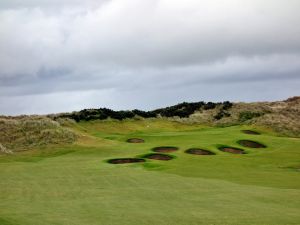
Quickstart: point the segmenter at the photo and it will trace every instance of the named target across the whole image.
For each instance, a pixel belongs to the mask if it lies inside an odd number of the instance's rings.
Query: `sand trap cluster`
[[[162,153],[168,153],[175,152],[179,150],[179,148],[174,146],[160,146],[152,148],[153,153],[150,153],[140,157],[134,158],[123,158],[111,159],[106,162],[113,164],[118,164],[139,163],[146,162],[146,159],[168,161],[173,159],[177,157],[167,154]],[[267,146],[258,142],[250,140],[240,140],[236,142],[243,147],[252,148],[266,148]],[[184,151],[185,153],[193,155],[217,155],[212,151],[200,148],[191,148]],[[223,152],[234,154],[247,154],[245,150],[240,148],[229,146],[222,146],[217,148]],[[126,140],[129,143],[144,143],[145,141],[140,138],[131,138]],[[253,135],[260,135],[260,133],[255,131],[249,130],[242,130],[243,133]]]

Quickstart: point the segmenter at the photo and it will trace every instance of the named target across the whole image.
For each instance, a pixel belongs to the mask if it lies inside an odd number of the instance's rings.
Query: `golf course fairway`
[[[208,127],[200,125],[187,125],[162,119],[144,120],[112,121],[93,121],[68,124],[69,128],[78,133],[80,139],[74,144],[61,146],[40,147],[11,155],[0,155],[0,225],[204,225],[300,225],[300,139],[295,138],[281,137],[270,131],[262,128],[246,126],[216,127]],[[179,148],[171,152],[160,154],[173,156],[166,160],[144,158],[146,154],[155,153],[153,149],[162,146]],[[136,158],[145,159],[135,163],[110,164],[109,159]],[[239,140],[248,140],[263,144],[264,148],[245,147],[239,144]],[[188,154],[184,151],[194,148],[206,150],[215,154],[204,155]],[[219,150],[222,146],[242,149],[244,154],[235,154]],[[253,130],[261,134],[255,135],[245,133],[241,130]],[[131,138],[142,139],[137,143],[128,143]]]

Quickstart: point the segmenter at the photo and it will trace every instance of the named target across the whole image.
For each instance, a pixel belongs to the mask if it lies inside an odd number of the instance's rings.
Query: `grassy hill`
[[[121,111],[114,111],[106,108],[94,109],[86,109],[78,112],[55,114],[40,116],[20,116],[14,117],[4,116],[0,116],[0,154],[27,150],[41,146],[48,146],[66,144],[70,144],[76,141],[79,134],[73,129],[73,125],[81,121],[90,121],[113,120],[117,121],[128,120],[151,120],[159,118],[175,121],[185,124],[199,124],[211,126],[223,127],[237,125],[251,125],[271,130],[278,135],[293,137],[300,137],[300,97],[294,97],[284,101],[272,102],[242,103],[234,103],[226,102],[214,103],[210,102],[182,103],[174,106],[148,111],[135,110]]]
[[[227,126],[243,124],[247,125],[251,125],[260,126],[272,130],[278,134],[287,136],[296,137],[300,137],[300,97],[294,97],[288,99],[284,101],[270,102],[244,103],[234,103],[229,109],[225,110],[220,106],[217,106],[216,108],[208,110],[199,110],[192,115],[188,118],[178,118],[175,120],[190,123],[198,123],[207,124],[215,126]]]
[[[61,126],[61,124],[45,116],[20,116],[18,117],[0,117],[0,153],[11,153],[17,151],[22,151],[27,150],[41,146],[57,144],[66,144],[74,142],[76,139],[76,134],[70,130]]]
[[[300,122],[299,118],[300,112],[300,97],[293,97],[284,101],[270,102],[240,103],[223,102],[215,103],[209,102],[183,103],[173,106],[150,111],[133,110],[131,111],[115,111],[104,108],[96,109],[87,109],[77,112],[53,115],[49,115],[52,119],[65,118],[73,119],[77,121],[104,120],[109,118],[118,120],[131,119],[160,118],[168,118],[168,119],[184,123],[206,124],[212,126],[229,126],[243,124],[250,124],[263,127],[268,128],[281,135],[296,137],[300,137]]]

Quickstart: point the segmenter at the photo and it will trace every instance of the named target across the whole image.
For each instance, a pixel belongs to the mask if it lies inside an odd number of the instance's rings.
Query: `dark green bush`
[[[214,109],[217,105],[217,103],[209,102],[207,103],[203,106],[204,111],[205,110]]]
[[[239,121],[242,122],[246,122],[244,121],[250,120],[254,118],[259,117],[263,115],[263,113],[259,112],[243,111],[244,112],[240,112],[239,117]]]
[[[210,102],[206,103],[202,101],[198,102],[190,103],[185,102],[169,107],[159,109],[151,111],[144,111],[136,109],[132,111],[115,111],[107,108],[91,109],[85,109],[78,112],[69,113],[61,114],[57,117],[69,118],[73,119],[78,122],[82,120],[87,120],[85,121],[94,120],[98,120],[96,119],[103,120],[109,118],[117,119],[118,120],[122,120],[128,118],[132,118],[136,115],[140,116],[144,118],[154,118],[158,116],[168,117],[172,117],[177,116],[181,118],[189,117],[191,115],[197,110],[201,109],[201,108],[205,110],[210,109],[214,109],[218,105],[223,104],[223,108],[226,109],[230,108],[233,104],[229,102],[219,103],[214,103]]]
[[[132,111],[134,114],[140,116],[144,118],[149,118],[156,117],[157,115],[155,112],[151,111],[144,111],[136,109]]]
[[[159,109],[153,111],[151,112],[157,114],[155,115],[160,115],[164,117],[171,117],[178,116],[182,118],[187,117],[188,117],[192,114],[197,110],[201,108],[201,107],[206,104],[203,102],[189,103],[183,102],[185,103],[177,104],[177,105],[165,108]]]
[[[225,110],[231,109],[230,108],[234,105],[232,103],[228,101],[224,101],[223,104],[222,108]]]
[[[214,119],[219,120],[223,118],[223,117],[227,117],[231,116],[231,114],[227,112],[222,109],[222,110],[219,111],[214,117]]]

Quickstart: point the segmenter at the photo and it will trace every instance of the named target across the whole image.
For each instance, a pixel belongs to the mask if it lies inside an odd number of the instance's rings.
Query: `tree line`
[[[158,109],[150,111],[145,111],[136,109],[134,110],[125,110],[115,111],[111,109],[106,108],[92,109],[86,109],[76,112],[59,114],[59,115],[55,117],[65,118],[69,118],[74,120],[78,122],[81,121],[100,120],[104,120],[110,118],[120,120],[129,119],[138,116],[145,118],[153,118],[161,116],[162,117],[173,117],[177,116],[181,118],[187,118],[198,110],[207,110],[216,108],[218,106],[222,105],[221,108],[226,110],[232,107],[232,103],[228,101],[216,103],[210,102],[205,102],[201,101],[197,102],[189,103],[185,102],[172,106]]]

